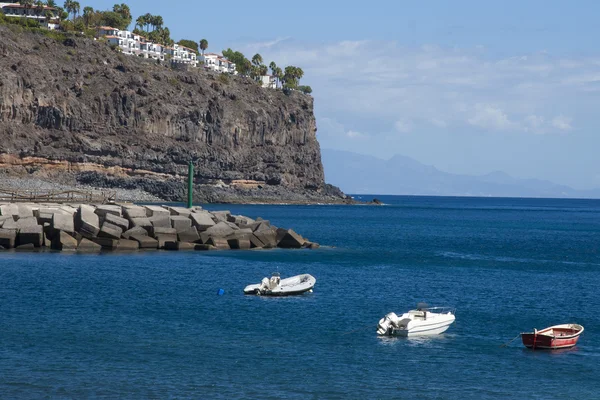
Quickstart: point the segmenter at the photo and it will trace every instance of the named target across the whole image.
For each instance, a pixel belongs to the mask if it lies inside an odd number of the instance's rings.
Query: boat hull
[[[575,324],[568,324],[564,325],[560,325],[533,332],[523,333],[521,335],[522,342],[525,347],[533,349],[562,349],[574,347],[576,345],[583,330],[582,326]]]
[[[404,337],[424,336],[431,335],[437,335],[445,332],[450,326],[453,321],[443,324],[435,324],[431,326],[421,326],[416,328],[410,329],[393,329],[389,336]]]

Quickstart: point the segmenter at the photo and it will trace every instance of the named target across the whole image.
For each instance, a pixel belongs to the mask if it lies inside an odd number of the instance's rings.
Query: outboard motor
[[[380,335],[391,335],[394,328],[396,327],[399,320],[398,316],[393,312],[386,314],[379,322],[377,332]]]

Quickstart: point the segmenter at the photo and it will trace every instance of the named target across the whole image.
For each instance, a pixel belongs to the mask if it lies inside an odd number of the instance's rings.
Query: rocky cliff
[[[264,89],[248,79],[221,75],[198,68],[181,70],[133,56],[122,55],[100,41],[74,37],[57,40],[41,34],[20,31],[20,27],[0,26],[0,169],[4,175],[31,177],[63,183],[80,183],[101,187],[122,187],[141,188],[167,200],[183,199],[188,161],[194,162],[197,201],[338,201],[344,198],[340,191],[325,184],[314,115],[312,97],[295,92],[288,94],[278,91]]]

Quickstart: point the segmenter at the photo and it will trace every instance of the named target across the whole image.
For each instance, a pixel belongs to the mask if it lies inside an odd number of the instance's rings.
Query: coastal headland
[[[138,190],[163,201],[182,201],[186,192],[186,175],[189,161],[194,164],[195,203],[345,203],[353,201],[336,188],[325,183],[312,97],[299,91],[266,89],[252,80],[241,76],[217,73],[203,68],[177,67],[165,62],[120,54],[102,41],[68,34],[49,36],[10,25],[0,25],[0,187],[22,188],[30,180],[64,188],[90,188]]]
[[[207,211],[198,206],[190,208],[150,205],[141,206],[129,203],[109,204],[6,203],[0,205],[0,249],[33,250],[46,248],[63,251],[98,252],[103,250],[132,251],[143,249],[182,250],[209,250],[289,248],[318,248],[319,244],[311,242],[290,229],[278,228],[262,218],[253,219],[239,215],[233,215],[228,211]]]

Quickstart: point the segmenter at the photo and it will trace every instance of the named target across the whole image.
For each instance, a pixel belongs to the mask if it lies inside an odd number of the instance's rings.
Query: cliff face
[[[5,173],[39,176],[52,180],[72,179],[103,186],[123,186],[152,181],[181,184],[191,159],[196,166],[196,183],[223,188],[285,189],[299,195],[318,196],[325,192],[332,193],[325,184],[311,96],[264,89],[247,79],[219,75],[202,69],[174,70],[156,62],[119,54],[103,43],[81,38],[58,41],[39,34],[20,32],[14,27],[0,26],[0,167]]]

